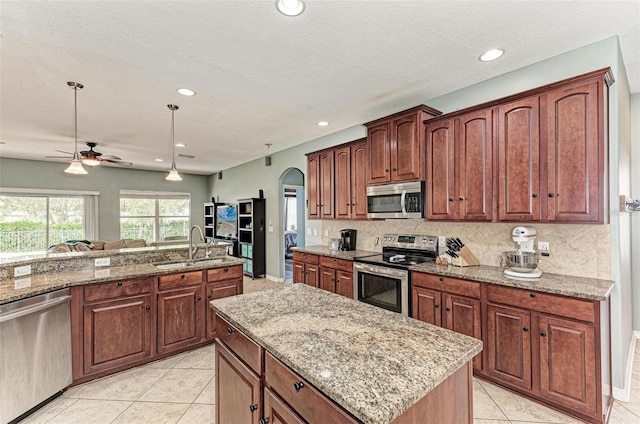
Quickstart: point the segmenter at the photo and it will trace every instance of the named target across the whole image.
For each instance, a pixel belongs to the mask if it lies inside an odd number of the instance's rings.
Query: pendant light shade
[[[168,181],[181,181],[182,179],[179,174],[175,162],[175,139],[174,132],[175,128],[174,121],[174,112],[180,108],[176,105],[170,104],[166,106],[171,110],[172,117],[171,120],[171,134],[172,156],[172,166],[168,174],[165,179]]]
[[[83,175],[87,174],[87,172],[82,165],[81,157],[78,152],[77,143],[77,91],[83,88],[83,84],[74,82],[67,82],[67,84],[70,88],[74,89],[74,122],[75,142],[75,146],[73,158],[69,163],[69,167],[63,171],[66,173],[77,175]]]

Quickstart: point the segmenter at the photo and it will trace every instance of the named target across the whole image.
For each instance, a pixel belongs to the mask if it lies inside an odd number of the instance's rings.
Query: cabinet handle
[[[267,424],[269,423],[269,419],[267,418],[260,418],[259,423],[260,424]]]
[[[523,327],[523,332],[528,332],[529,330],[529,328],[527,327]]]
[[[229,327],[227,331],[227,333],[229,336],[233,334],[236,331],[233,328]]]
[[[197,299],[197,301],[200,301],[201,300],[201,296],[198,296]]]
[[[538,196],[538,194],[534,193],[532,195],[533,198],[537,198]]]
[[[183,279],[185,278],[185,274],[182,274],[180,278]]]
[[[530,293],[530,297],[533,298],[537,297],[536,296],[536,294],[534,293]]]
[[[552,198],[556,195],[554,193],[548,193],[548,197]]]
[[[542,331],[540,334],[540,336],[545,337],[547,336],[546,332]]]
[[[252,413],[258,409],[258,405],[257,404],[253,404],[249,406],[249,409],[251,413]]]
[[[230,270],[228,268],[223,268],[225,269],[222,271],[227,272]]]
[[[459,201],[463,201],[465,199],[463,197],[459,197]]]
[[[396,170],[397,172],[397,168],[396,168],[391,169],[395,172]]]
[[[389,169],[385,169],[385,173],[388,173],[389,171]]]
[[[146,311],[149,311],[151,308],[148,304],[145,308]]]
[[[297,382],[293,383],[294,389],[297,391],[295,392],[299,392],[304,386],[303,382]]]
[[[118,282],[117,285],[119,287],[120,287],[124,284],[122,282]]]
[[[449,198],[448,200],[449,202],[453,202],[453,198]]]
[[[209,299],[213,298],[212,297],[212,295],[210,294],[206,297]]]
[[[449,311],[450,313],[451,309],[450,307],[446,307],[445,309],[448,313]]]
[[[439,304],[435,304],[434,306],[436,309],[440,307],[440,305]]]
[[[444,278],[443,277],[439,277],[439,281],[442,282],[444,281]]]

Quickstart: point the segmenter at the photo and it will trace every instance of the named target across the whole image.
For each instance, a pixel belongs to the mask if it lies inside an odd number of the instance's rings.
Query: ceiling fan
[[[86,144],[89,148],[89,150],[81,151],[79,153],[82,163],[89,166],[98,166],[102,161],[117,164],[121,166],[128,167],[132,166],[134,163],[123,161],[119,157],[112,155],[105,155],[93,149],[98,145],[94,142],[86,142]],[[46,156],[46,158],[61,158],[68,159],[71,157],[63,156]],[[73,158],[73,153],[55,149],[58,152],[68,154]]]

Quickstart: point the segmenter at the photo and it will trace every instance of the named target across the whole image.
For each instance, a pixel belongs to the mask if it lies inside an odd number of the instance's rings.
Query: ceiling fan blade
[[[102,161],[107,162],[113,163],[124,167],[129,167],[133,165],[133,163],[129,162],[122,161],[116,160],[107,159],[101,158]]]
[[[119,161],[119,160],[123,160],[119,157],[114,155],[101,155],[100,157],[103,159],[107,159]]]
[[[73,156],[45,156],[45,158],[49,158],[66,159],[73,159]]]
[[[71,155],[75,154],[73,152],[69,152],[56,149],[54,150],[61,153],[63,153]]]

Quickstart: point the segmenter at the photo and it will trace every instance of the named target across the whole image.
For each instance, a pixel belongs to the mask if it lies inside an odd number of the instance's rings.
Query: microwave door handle
[[[401,207],[402,215],[405,216],[407,215],[405,203],[406,197],[406,190],[403,190],[401,194]]]

